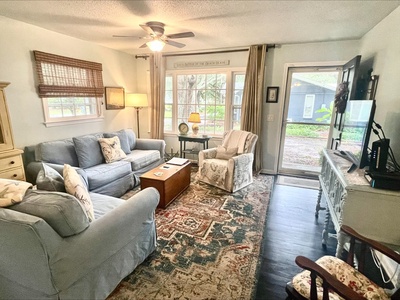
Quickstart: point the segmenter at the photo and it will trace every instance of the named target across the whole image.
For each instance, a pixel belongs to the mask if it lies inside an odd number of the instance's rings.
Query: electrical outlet
[[[272,114],[268,114],[267,117],[267,121],[269,122],[273,122],[274,120],[274,115]]]

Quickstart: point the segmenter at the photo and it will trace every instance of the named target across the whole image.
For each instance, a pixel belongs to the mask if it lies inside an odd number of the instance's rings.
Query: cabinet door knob
[[[13,174],[13,176],[15,179],[18,175],[17,174]]]
[[[10,164],[15,164],[15,161],[11,161]]]

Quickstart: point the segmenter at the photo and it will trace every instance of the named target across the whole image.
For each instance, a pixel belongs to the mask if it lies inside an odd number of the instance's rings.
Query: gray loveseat
[[[89,223],[88,219],[75,197],[65,193],[28,190],[21,203],[0,209],[0,299],[104,299],[113,291],[120,281],[134,270],[156,248],[156,231],[154,215],[159,199],[159,192],[153,188],[146,188],[127,200],[123,200],[100,194],[90,193],[94,209],[95,220]]]
[[[24,161],[27,181],[35,185],[37,176],[42,167],[41,161],[57,170],[62,175],[63,164],[68,164],[76,168],[80,169],[80,175],[84,178],[89,191],[116,197],[120,197],[127,191],[138,185],[138,176],[154,168],[164,162],[165,145],[165,141],[154,139],[136,139],[135,133],[130,129],[123,129],[118,131],[106,133],[97,133],[60,140],[39,143],[38,145],[25,147],[24,152]],[[121,147],[125,153],[126,157],[118,161],[106,164],[98,140],[100,138],[107,138],[118,136],[120,141]]]

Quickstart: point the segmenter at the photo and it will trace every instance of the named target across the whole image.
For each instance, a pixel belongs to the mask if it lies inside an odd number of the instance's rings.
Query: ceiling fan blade
[[[196,35],[192,32],[181,32],[183,33],[179,33],[167,35],[166,34],[167,38],[173,39],[180,38],[184,38],[193,37]]]
[[[147,46],[147,44],[145,43],[143,44],[138,48],[146,48]]]
[[[119,35],[114,35],[111,37],[124,38],[137,38],[141,39],[141,37],[133,36]]]
[[[150,35],[152,36],[156,36],[156,34],[151,27],[146,24],[140,24],[139,26],[144,30]]]
[[[185,44],[169,40],[165,40],[165,42],[169,45],[180,48],[182,48],[186,46]]]

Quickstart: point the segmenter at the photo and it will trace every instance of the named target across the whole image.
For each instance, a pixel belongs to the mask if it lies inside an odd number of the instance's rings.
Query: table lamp
[[[201,123],[200,116],[200,114],[196,112],[192,113],[191,113],[188,119],[188,123],[189,122],[193,123],[192,128],[193,135],[197,135],[199,130],[198,122],[199,123]]]
[[[137,94],[133,93],[131,94],[126,94],[126,101],[125,106],[132,107],[134,107],[136,109],[137,117],[137,126],[138,138],[140,138],[139,117],[139,110],[143,108],[148,106],[147,94]]]

